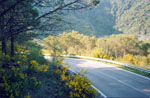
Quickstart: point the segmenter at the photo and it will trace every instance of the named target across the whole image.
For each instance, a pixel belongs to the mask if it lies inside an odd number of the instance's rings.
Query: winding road
[[[110,65],[99,62],[86,60],[80,59],[69,58],[65,58],[64,61],[66,64],[64,65],[68,65],[70,69],[76,72],[81,72],[81,69],[83,69],[87,72],[84,75],[92,82],[95,87],[103,93],[104,97],[111,98],[150,98],[150,79],[143,76],[138,75],[134,73],[123,70]]]

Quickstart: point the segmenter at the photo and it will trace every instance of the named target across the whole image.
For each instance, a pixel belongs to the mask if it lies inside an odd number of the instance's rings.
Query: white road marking
[[[78,73],[76,72],[70,68],[69,69],[69,70],[76,74]]]
[[[114,79],[127,86],[140,92],[148,96],[150,96],[144,92],[143,92],[140,90],[136,88],[129,84],[122,82],[124,81],[119,80],[116,78],[103,73],[101,74],[103,74],[113,79]],[[150,78],[148,78],[144,76],[142,76],[132,72],[124,70],[120,68],[115,67],[115,68],[121,70],[122,70],[129,73],[142,77],[146,79],[150,80]],[[106,98],[108,97],[95,87],[96,90],[105,98]],[[106,66],[111,66],[113,67],[115,66],[112,66],[112,65],[102,63]],[[73,73],[78,73],[73,70],[69,68]],[[89,61],[91,60],[83,60],[85,61]],[[96,62],[98,61],[90,61],[92,62]],[[78,60],[80,59],[75,59]],[[69,59],[71,59],[70,57]],[[100,63],[100,62],[99,61],[99,63]]]
[[[149,98],[150,96],[149,95],[144,92],[143,92],[140,90],[136,88],[131,85],[124,82],[114,77],[108,75],[101,72],[100,71],[101,74],[106,75],[106,76],[118,81],[119,82],[127,86],[140,92],[148,96]]]
[[[142,77],[146,79],[150,80],[150,78],[137,74],[133,72],[128,71],[117,67],[110,64],[106,64],[100,61],[99,62],[97,61],[85,60],[84,61],[96,62],[99,63],[103,63],[106,67],[110,66],[120,70],[122,70],[129,73],[133,74],[137,76]],[[92,65],[92,67],[97,68],[95,67],[99,67],[96,65],[97,66]],[[78,60],[84,60],[82,59],[75,59]],[[73,59],[71,58],[66,58],[69,59]],[[100,68],[102,66],[100,65],[99,65]]]
[[[136,75],[140,77],[142,77],[146,79],[150,80],[150,78],[137,74],[133,72],[128,71],[120,68],[116,67],[117,69],[122,70],[129,73]],[[111,64],[110,66],[112,66]]]
[[[104,96],[102,97],[107,98],[107,96],[98,89],[93,85],[90,86],[97,90],[97,92],[101,94],[101,96]]]
[[[96,89],[97,92],[100,93],[101,96],[105,98],[107,98],[107,96],[98,89],[93,85],[90,86],[95,89]],[[77,72],[70,68],[69,69],[69,70],[76,74],[77,74]]]

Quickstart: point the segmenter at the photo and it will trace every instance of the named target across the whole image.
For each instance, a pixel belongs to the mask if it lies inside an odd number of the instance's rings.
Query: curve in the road
[[[123,70],[109,65],[94,61],[84,60],[78,59],[66,58],[65,57],[64,62],[69,64],[67,65],[73,70],[79,73],[82,68],[86,69],[87,74],[84,75],[92,82],[95,87],[104,93],[107,97],[122,98],[142,98],[150,98],[150,79],[148,78],[143,77],[139,75],[134,74],[130,72],[126,71]]]

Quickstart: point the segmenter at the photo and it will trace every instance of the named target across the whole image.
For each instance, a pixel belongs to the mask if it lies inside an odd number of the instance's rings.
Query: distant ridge
[[[97,37],[99,37],[107,35],[122,33],[130,33],[140,35],[150,35],[150,0],[101,0],[101,3],[96,7],[89,10],[83,10],[76,12],[72,12],[67,15],[66,18],[67,21],[71,21],[73,24],[72,30],[80,31],[78,32],[81,33],[91,36],[94,35]]]

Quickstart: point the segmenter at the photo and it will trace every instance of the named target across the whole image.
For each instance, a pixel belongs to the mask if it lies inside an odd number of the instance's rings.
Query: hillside
[[[67,20],[72,22],[73,24],[72,30],[73,29],[87,35],[96,35],[97,37],[101,37],[107,35],[122,33],[132,33],[142,35],[146,35],[150,34],[150,0],[101,0],[101,3],[96,7],[91,9],[83,10],[76,12],[69,13],[66,17]]]

